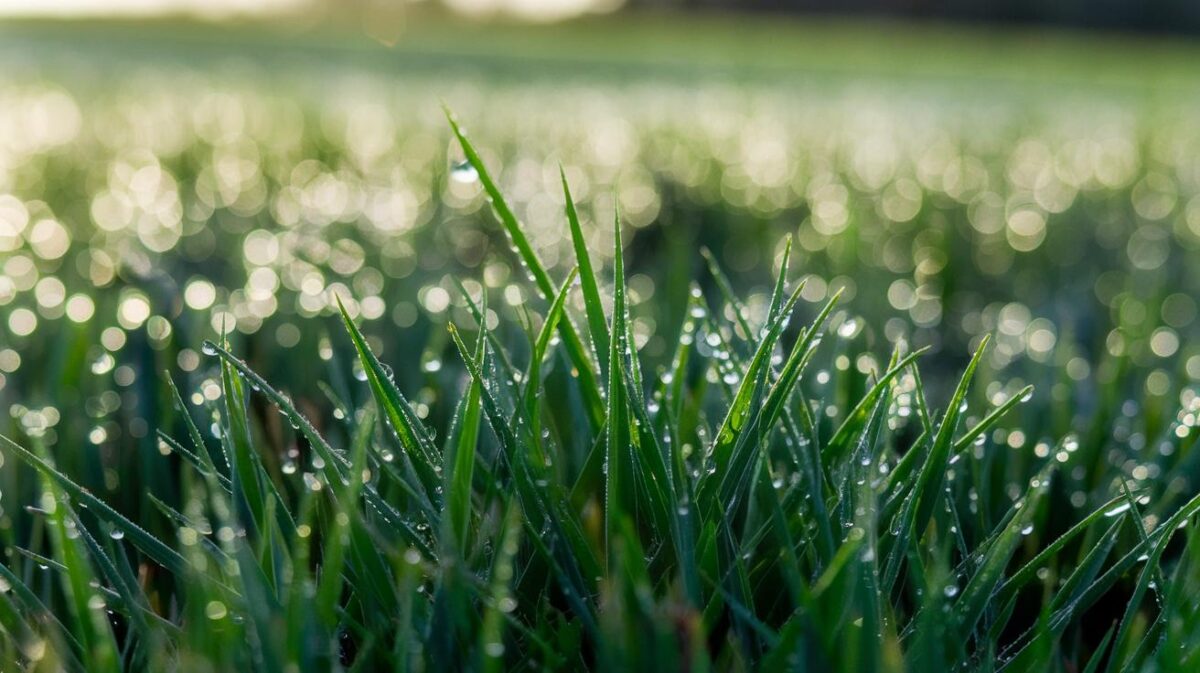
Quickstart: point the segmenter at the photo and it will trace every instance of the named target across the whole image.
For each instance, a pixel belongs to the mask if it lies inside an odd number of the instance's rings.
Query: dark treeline
[[[1196,0],[628,0],[628,7],[643,7],[772,12],[824,13],[844,15],[872,15],[888,17],[1061,26],[1149,32],[1200,33],[1200,3]]]

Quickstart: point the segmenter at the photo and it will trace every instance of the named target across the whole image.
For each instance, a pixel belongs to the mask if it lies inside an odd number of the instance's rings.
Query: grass
[[[1022,419],[1028,439],[1063,435],[1102,406],[1118,412],[1128,397],[1170,416],[1187,382],[1199,376],[1200,205],[1191,159],[1199,138],[1188,87],[1139,76],[1142,88],[1105,87],[1076,72],[1061,75],[993,53],[994,66],[1053,80],[1038,85],[1016,75],[985,80],[976,64],[989,53],[972,34],[907,59],[889,56],[890,71],[849,56],[883,39],[867,28],[853,40],[828,27],[778,26],[794,39],[766,40],[773,27],[750,21],[721,52],[744,52],[753,76],[700,64],[687,73],[652,65],[677,61],[700,30],[661,31],[662,58],[637,50],[588,48],[586,62],[555,64],[540,54],[563,50],[550,33],[530,28],[527,51],[501,52],[520,37],[511,25],[451,43],[466,59],[426,53],[420,44],[344,52],[237,30],[198,29],[185,49],[148,26],[7,25],[9,73],[0,84],[0,127],[41,129],[4,135],[0,176],[0,407],[33,409],[17,426],[82,403],[92,410],[66,415],[52,434],[98,437],[102,458],[89,469],[157,480],[165,469],[152,460],[165,369],[175,369],[186,397],[211,388],[198,372],[198,344],[228,326],[234,346],[271,381],[301,399],[323,399],[318,380],[346,393],[319,357],[338,336],[333,295],[361,304],[362,330],[435,427],[448,421],[444,378],[422,367],[455,359],[443,322],[468,318],[454,281],[505,289],[491,304],[508,334],[521,318],[510,304],[547,294],[545,278],[528,286],[505,250],[505,228],[484,226],[490,216],[482,184],[450,169],[465,158],[440,115],[438,93],[472,115],[472,132],[489,140],[483,154],[549,274],[561,280],[578,255],[562,216],[560,161],[579,200],[577,219],[597,269],[612,265],[607,227],[620,209],[627,242],[628,301],[637,345],[648,372],[669,363],[693,279],[708,293],[717,289],[697,250],[708,248],[756,323],[762,322],[782,239],[793,235],[795,269],[809,278],[800,306],[819,304],[840,287],[875,359],[900,338],[932,349],[923,369],[932,394],[946,396],[982,332],[995,333],[983,392],[1035,382],[1043,394],[1074,401],[1036,419]],[[1139,53],[1129,67],[1157,75],[1194,62],[1185,55]],[[100,473],[86,484],[111,491],[122,511],[139,511],[143,499]],[[1093,379],[1141,379],[1102,401],[1091,395]],[[842,72],[809,61],[810,51],[853,66]],[[930,64],[970,64],[952,77],[928,71]],[[774,59],[747,44],[805,52]],[[810,39],[822,31],[838,35],[840,51]],[[621,19],[596,19],[616,31]],[[48,113],[58,124],[31,124]]]
[[[620,222],[612,223],[611,277],[594,263],[564,176],[562,181],[575,268],[562,274],[543,262],[481,157],[452,118],[451,126],[525,272],[529,301],[501,321],[486,291],[462,285],[463,318],[447,326],[456,361],[440,366],[433,393],[453,411],[442,420],[423,411],[425,389],[406,388],[360,330],[351,296],[339,303],[343,334],[331,337],[327,400],[294,399],[260,375],[224,341],[203,346],[220,393],[185,399],[165,377],[157,447],[138,457],[148,508],[128,519],[58,466],[96,464],[46,446],[36,431],[0,440],[4,458],[23,474],[22,509],[10,510],[0,597],[3,659],[25,670],[772,670],[1189,671],[1200,657],[1200,574],[1194,481],[1197,396],[1184,393],[1178,411],[1125,413],[1119,375],[1097,383],[1103,404],[1072,433],[1036,437],[1071,401],[1018,386],[989,386],[984,336],[949,394],[928,393],[920,375],[931,355],[898,341],[873,369],[839,366],[871,348],[835,294],[806,318],[788,241],[780,249],[779,274],[761,312],[746,306],[712,256],[705,287],[692,286],[665,364],[645,369],[631,318]],[[1024,426],[1031,441],[1007,443]]]
[[[272,62],[313,72],[334,63],[356,65],[381,72],[446,67],[488,72],[490,77],[562,79],[585,74],[626,78],[647,74],[709,79],[715,75],[777,84],[824,76],[877,78],[881,81],[943,79],[953,86],[983,91],[998,86],[1036,84],[1056,93],[1091,85],[1139,96],[1164,90],[1191,91],[1200,75],[1195,66],[1197,46],[1179,36],[1084,32],[1027,27],[1015,29],[881,19],[775,15],[763,17],[713,12],[629,11],[543,25],[500,19],[485,21],[464,20],[435,7],[410,6],[378,16],[344,7],[327,17],[304,15],[212,24],[178,18],[80,21],[9,19],[0,23],[5,42],[0,53],[14,59],[33,50],[43,64],[61,62],[64,56],[103,54],[121,64],[142,60],[147,50],[157,50],[159,60],[220,61],[233,55],[260,63]],[[698,40],[707,48],[694,49]]]

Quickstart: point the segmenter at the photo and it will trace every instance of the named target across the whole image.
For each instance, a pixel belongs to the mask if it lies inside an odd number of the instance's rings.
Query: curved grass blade
[[[524,455],[518,451],[519,443],[507,419],[501,412],[485,381],[479,364],[464,345],[454,324],[450,322],[448,329],[469,373],[481,386],[481,405],[491,428],[500,442],[502,453],[514,478],[515,495],[526,518],[526,524],[531,530],[530,540],[534,547],[554,571],[561,589],[591,632],[597,633],[594,619],[585,601],[593,592],[587,586],[585,578],[600,577],[600,566],[581,536],[572,532],[574,524],[569,513],[559,501],[546,497],[546,490],[537,488],[529,475]],[[548,534],[569,544],[569,548],[553,549],[541,539]]]
[[[92,494],[89,490],[79,485],[41,458],[1,434],[0,443],[24,462],[59,485],[67,494],[87,507],[99,517],[125,533],[128,540],[140,549],[151,559],[175,575],[184,575],[188,564],[182,556]]]
[[[908,493],[899,516],[900,520],[892,527],[892,542],[882,584],[885,591],[890,591],[899,572],[904,553],[908,550],[910,536],[920,538],[933,513],[935,505],[942,494],[946,466],[952,446],[952,439],[962,415],[964,402],[969,384],[990,340],[986,334],[963,374],[947,408],[932,444]]]
[[[540,405],[538,397],[538,391],[541,385],[540,378],[540,368],[547,352],[556,327],[564,311],[565,301],[580,269],[576,268],[570,271],[556,294],[537,337],[531,356],[529,368],[525,378],[525,389],[523,393],[525,411],[531,436],[535,443],[540,443]]]
[[[53,564],[60,569],[61,588],[66,600],[69,623],[83,646],[89,668],[98,671],[118,671],[120,667],[116,637],[104,611],[104,597],[98,589],[100,585],[96,577],[86,547],[79,539],[80,533],[65,496],[66,489],[45,472],[41,476],[44,490],[57,504],[47,512],[53,552]],[[38,444],[36,449],[45,457],[45,447]]]
[[[1014,407],[1028,400],[1034,389],[1034,385],[1027,385],[1016,394],[1010,397],[991,411],[954,443],[953,452],[955,456],[964,454],[976,439],[992,427]]]
[[[930,349],[922,348],[911,352],[900,359],[882,375],[847,415],[845,419],[826,444],[825,451],[830,461],[838,461],[850,445],[851,436],[865,423],[876,399],[882,394],[893,379],[906,369],[913,365],[918,358]]]
[[[426,491],[426,497],[431,501],[436,501],[439,481],[435,467],[437,452],[431,436],[407,400],[367,344],[365,338],[354,323],[339,297],[336,302],[347,331],[353,343],[375,401],[415,467]]]
[[[21,614],[14,601],[9,597],[7,592],[0,592],[0,629],[12,642],[18,651],[26,658],[34,659],[46,645],[26,621],[26,617]]]
[[[768,391],[767,381],[774,348],[799,297],[804,286],[802,282],[794,291],[774,321],[768,325],[751,361],[742,375],[738,388],[731,401],[709,452],[716,468],[713,477],[702,481],[698,498],[715,506],[715,500],[706,494],[706,484],[726,478],[729,474],[729,466],[737,450],[751,434],[749,430],[757,424],[751,422],[752,415],[756,420],[764,411],[764,402],[774,391]],[[804,342],[803,338],[796,346]]]
[[[838,303],[843,291],[839,289],[828,301],[796,343],[780,371],[779,375],[764,404],[765,427],[772,427],[784,410],[807,364],[814,354],[824,327],[831,313]]]
[[[299,412],[290,400],[271,386],[244,362],[222,347],[210,342],[205,342],[207,347],[229,362],[276,406],[305,438],[325,463],[320,469],[329,483],[347,483],[350,466],[348,459],[340,452],[334,450],[304,415]],[[372,485],[364,485],[363,495],[370,507],[376,512],[396,531],[430,558],[436,558],[434,551],[425,537],[388,502],[384,499]],[[425,508],[430,507],[426,501]]]
[[[170,389],[174,403],[179,414],[183,417],[188,434],[193,443],[194,455],[206,466],[208,471],[215,475],[219,475],[224,478],[224,483],[229,483],[229,478],[220,471],[215,464],[209,451],[173,379],[168,375],[163,375]],[[226,468],[231,467],[226,463]]]
[[[264,532],[268,525],[265,519],[266,505],[262,482],[262,466],[257,452],[252,448],[243,387],[227,361],[221,361],[221,372],[226,421],[228,425],[226,434],[231,452],[230,461],[233,467],[233,477],[232,482],[235,502],[248,508],[250,520],[245,522],[245,517],[239,517],[255,531]]]
[[[727,507],[741,500],[740,490],[748,484],[744,478],[755,457],[755,453],[780,418],[819,342],[818,336],[841,295],[840,291],[831,298],[812,324],[797,341],[766,396],[756,395],[751,407],[754,411],[742,430],[730,437],[735,443],[730,452],[726,469],[713,472],[707,481],[702,481],[701,488],[718,478],[718,496],[713,498],[702,492],[697,497],[716,506]],[[795,294],[778,316],[777,328],[781,330],[791,312],[790,307],[799,293]],[[765,367],[757,373],[764,389],[768,373]]]
[[[118,569],[117,563],[107,555],[79,518],[75,516],[74,521],[81,538],[86,545],[90,556],[97,564],[100,570],[120,598],[124,608],[124,614],[129,618],[140,641],[140,649],[144,665],[150,665],[156,658],[162,656],[164,648],[170,650],[172,641],[168,637],[168,629],[170,637],[176,637],[180,634],[177,627],[154,613],[144,592],[134,579],[128,569]]]
[[[996,593],[1000,602],[1006,602],[1027,583],[1035,578],[1039,569],[1047,566],[1052,558],[1072,540],[1099,522],[1111,517],[1108,511],[1123,499],[1119,496],[1103,504],[1054,540],[1008,578]]]
[[[6,601],[11,597],[28,619],[39,623],[38,632],[52,638],[62,638],[58,643],[67,647],[58,649],[57,654],[67,659],[68,669],[74,671],[85,671],[79,657],[84,655],[83,646],[59,619],[58,615],[49,609],[41,599],[5,564],[0,564],[0,577],[11,591],[0,592]],[[34,641],[30,645],[35,648],[42,648],[45,644]]]
[[[204,461],[200,456],[183,446],[182,444],[160,430],[157,434],[160,442],[172,452],[179,455],[199,473],[203,478],[215,480],[227,494],[232,493],[232,484],[229,478],[222,474],[213,470],[212,463]]]
[[[510,240],[518,252],[520,260],[530,273],[539,292],[545,301],[552,301],[555,288],[548,273],[525,235],[521,225],[454,116],[447,107],[444,113],[467,159],[475,169],[497,217],[503,226]],[[595,372],[596,368],[587,356],[586,351],[576,330],[569,318],[560,322],[559,328],[569,357],[578,373],[579,390],[586,400],[593,431],[598,429],[603,420],[602,411],[604,406]]]
[[[964,639],[971,632],[1003,579],[1003,572],[1022,539],[1024,530],[1031,526],[1040,500],[1049,490],[1049,481],[1057,463],[1050,460],[1035,478],[1035,485],[1031,485],[1020,502],[1019,510],[988,548],[978,569],[969,581],[953,608],[960,634]]]
[[[1110,567],[1101,577],[1093,582],[1075,598],[1054,613],[1047,631],[1035,633],[1027,633],[1018,638],[1010,649],[1013,652],[1004,654],[1009,663],[1000,670],[1021,670],[1026,660],[1025,655],[1038,643],[1044,639],[1057,637],[1072,619],[1100,599],[1132,567],[1143,560],[1158,560],[1150,555],[1157,552],[1159,556],[1173,534],[1185,523],[1200,512],[1200,495],[1196,495],[1187,502]]]

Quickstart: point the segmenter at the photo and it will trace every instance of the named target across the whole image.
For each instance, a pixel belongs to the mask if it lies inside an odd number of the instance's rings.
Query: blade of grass
[[[544,300],[552,301],[555,288],[548,273],[525,235],[521,225],[484,165],[481,158],[464,133],[453,114],[446,108],[446,117],[467,159],[476,171],[494,212],[506,231],[510,241],[517,250],[519,258],[532,277],[535,285]],[[566,350],[578,374],[578,388],[586,400],[593,431],[597,431],[603,420],[602,412],[604,404],[596,377],[594,365],[589,359],[578,333],[569,318],[560,322],[559,327]]]
[[[63,491],[85,506],[99,517],[124,532],[129,540],[150,558],[173,574],[180,575],[184,574],[187,564],[183,557],[149,533],[122,515],[38,456],[1,434],[0,443],[24,462],[60,486]]]
[[[599,363],[600,377],[607,376],[609,352],[609,336],[596,274],[586,244],[576,209],[564,171],[560,165],[560,174],[564,195],[566,214],[579,273],[584,300],[585,311],[594,351]]]

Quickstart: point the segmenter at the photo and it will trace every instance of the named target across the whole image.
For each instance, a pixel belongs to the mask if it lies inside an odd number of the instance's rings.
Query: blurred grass
[[[177,19],[140,20],[94,19],[83,22],[19,19],[0,22],[1,52],[10,58],[48,62],[77,52],[116,59],[112,65],[149,56],[160,62],[243,59],[286,70],[319,70],[349,66],[402,75],[395,68],[482,70],[493,76],[552,78],[568,73],[576,77],[617,77],[744,78],[779,85],[850,78],[877,81],[935,80],[957,88],[960,96],[1000,86],[1032,88],[1062,87],[1112,94],[1143,95],[1159,92],[1191,93],[1200,79],[1200,46],[1185,38],[1011,28],[981,28],[947,24],[827,18],[760,17],[714,13],[623,13],[543,25],[501,20],[471,21],[419,8],[388,15],[370,29],[394,33],[394,43],[384,44],[368,36],[366,27],[336,16],[313,21],[298,17],[259,22],[211,24]]]

